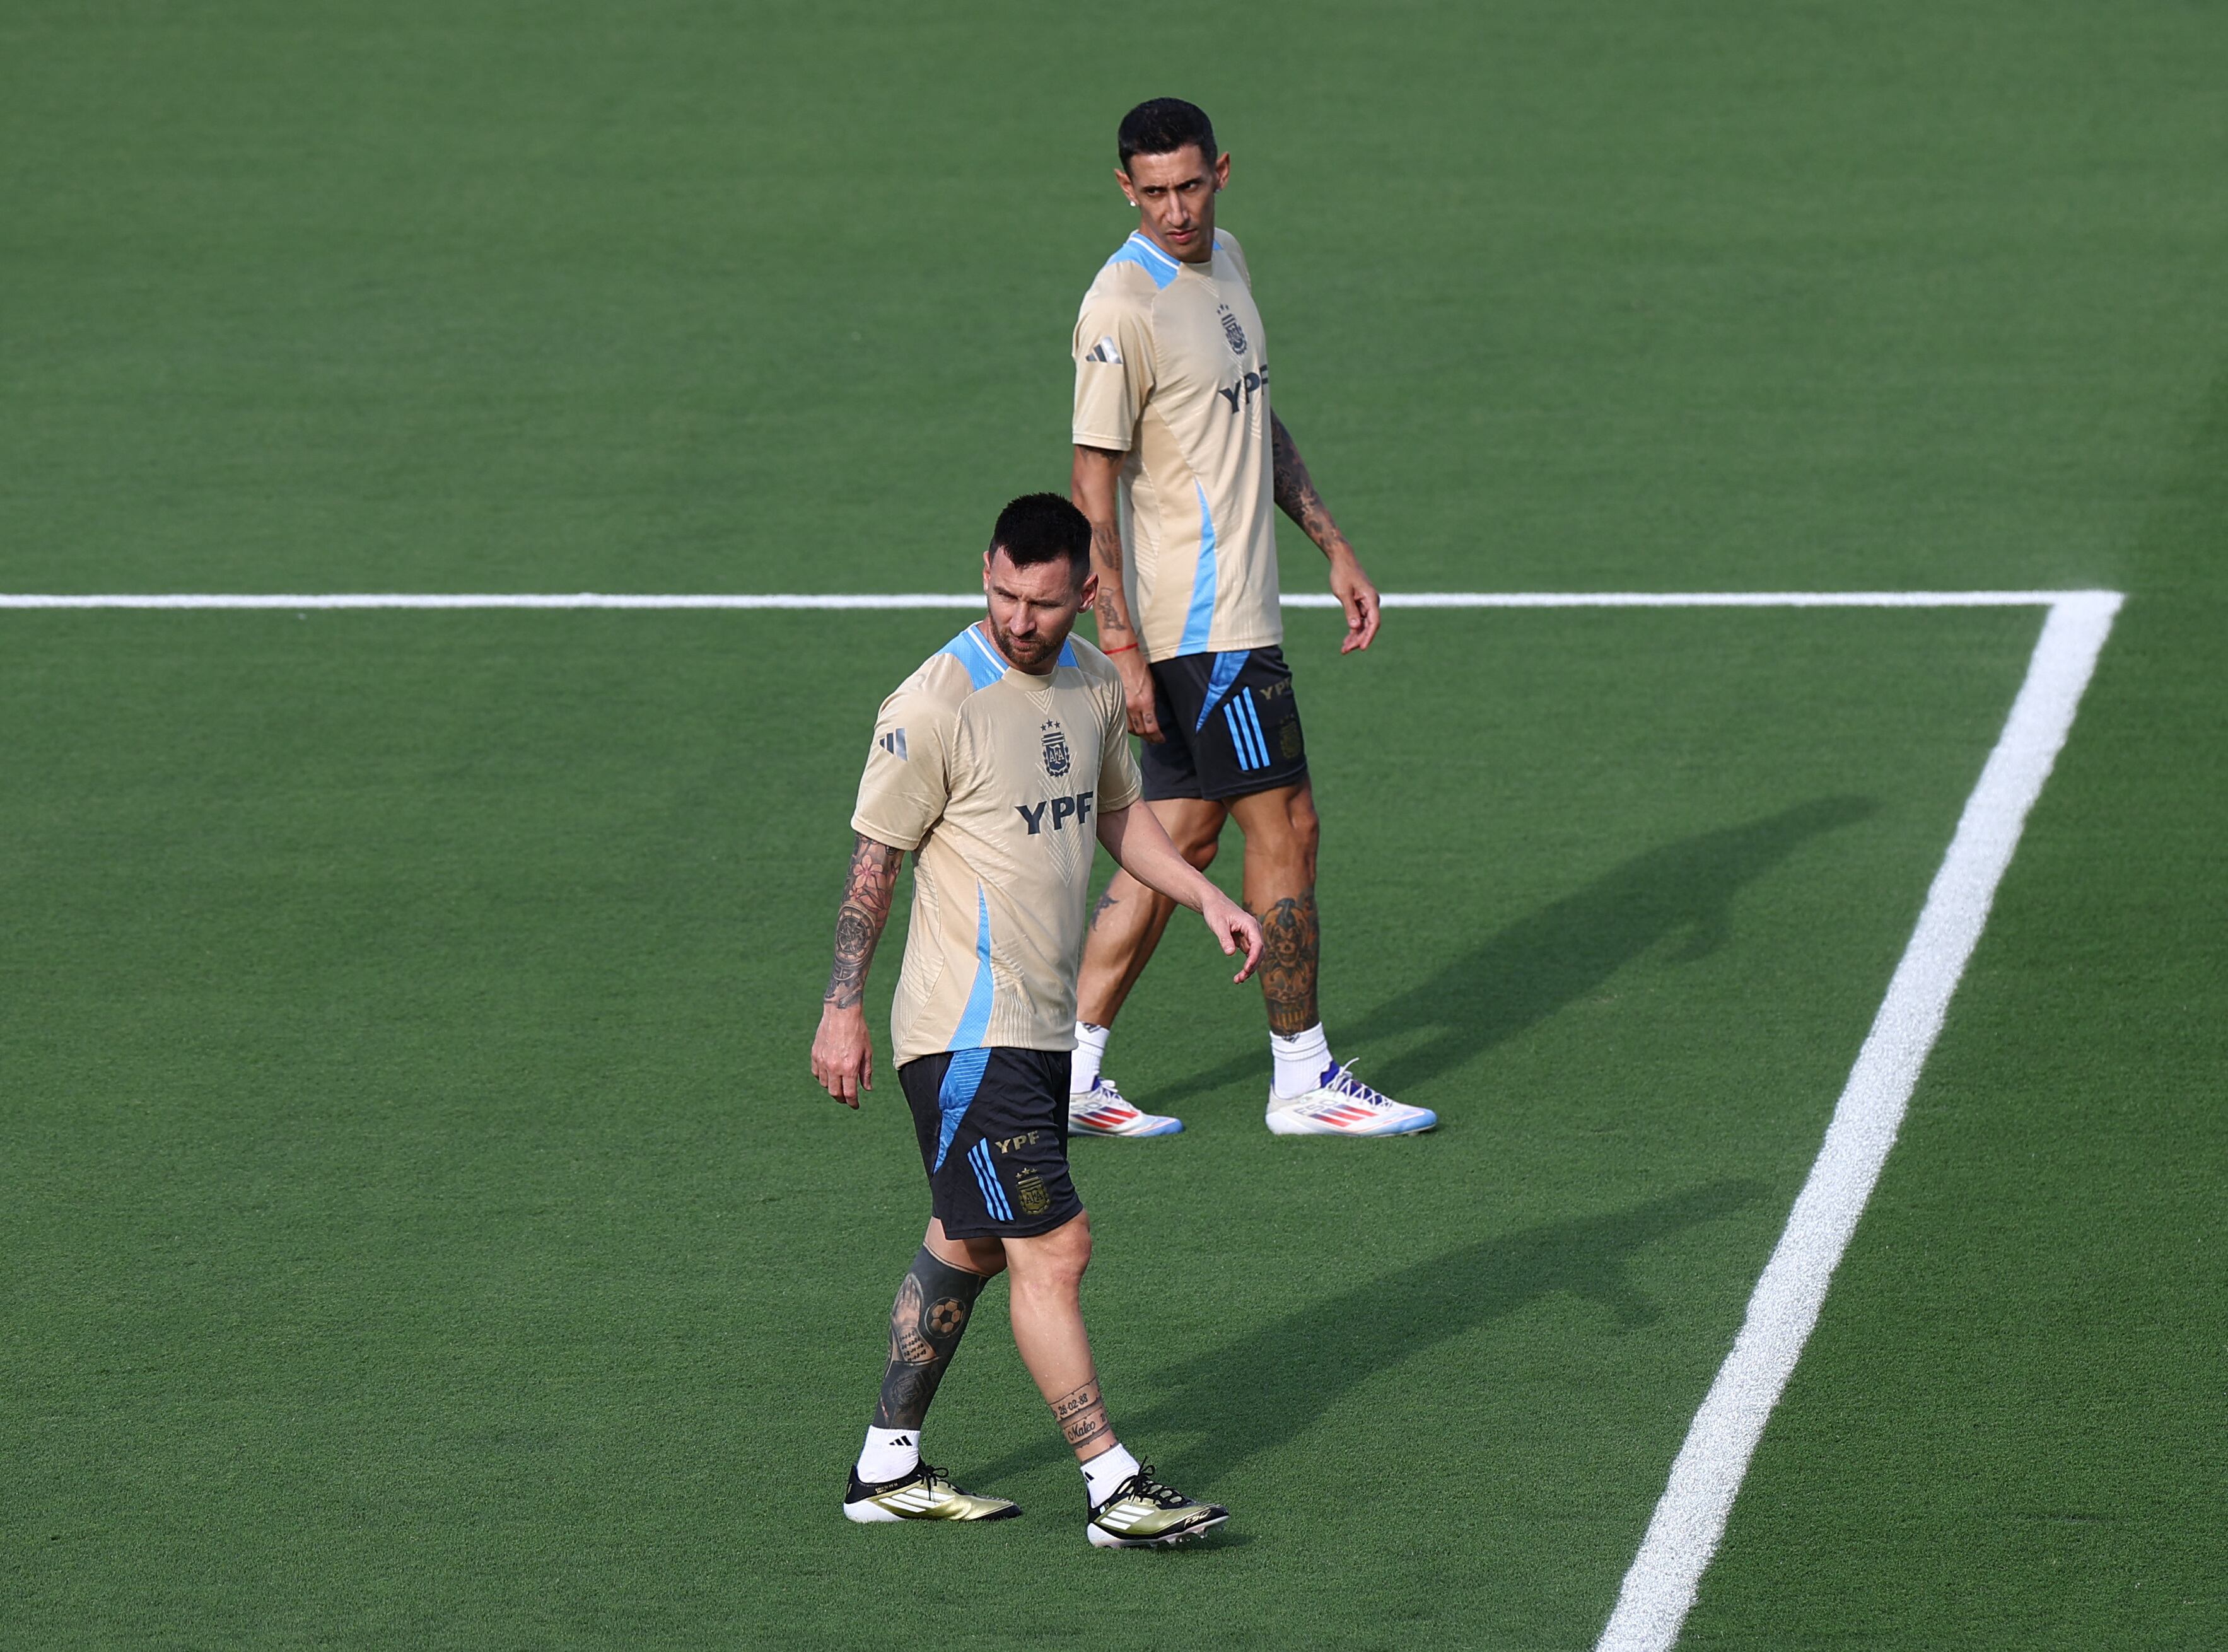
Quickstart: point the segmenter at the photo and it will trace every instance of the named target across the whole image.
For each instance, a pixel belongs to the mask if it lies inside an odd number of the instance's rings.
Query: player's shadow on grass
[[[1622,1330],[1642,1329],[1660,1317],[1656,1307],[1628,1277],[1629,1265],[1641,1248],[1742,1210],[1768,1191],[1756,1181],[1725,1180],[1650,1201],[1629,1209],[1555,1221],[1469,1244],[1319,1300],[1159,1373],[1163,1397],[1139,1410],[1115,1397],[1117,1430],[1177,1484],[1211,1492],[1216,1479],[1258,1454],[1280,1450],[1345,1402],[1350,1390],[1414,1355],[1555,1296],[1569,1296],[1604,1307]],[[984,1484],[1066,1458],[1055,1438],[1018,1451],[976,1472]],[[1490,1373],[1479,1373],[1480,1391],[1490,1386]]]
[[[1876,800],[1834,796],[1799,804],[1753,822],[1707,832],[1641,854],[1575,892],[1500,930],[1473,951],[1354,1022],[1341,1044],[1367,1047],[1424,1031],[1434,1035],[1365,1073],[1396,1097],[1529,1028],[1601,987],[1619,970],[1666,941],[1681,940],[1669,961],[1692,962],[1716,951],[1732,938],[1732,902],[1741,888],[1777,867],[1810,839],[1864,820],[1879,810]],[[1140,1095],[1141,1105],[1172,1112],[1191,1097],[1261,1077],[1263,1059],[1250,1053],[1168,1087]]]

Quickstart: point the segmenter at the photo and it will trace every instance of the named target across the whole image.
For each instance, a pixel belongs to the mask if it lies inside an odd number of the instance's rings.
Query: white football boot
[[[1166,1136],[1181,1132],[1184,1127],[1179,1117],[1143,1112],[1124,1099],[1116,1085],[1101,1074],[1088,1091],[1070,1097],[1070,1134],[1092,1137],[1128,1137]]]
[[[1433,1111],[1398,1103],[1359,1079],[1348,1065],[1334,1060],[1325,1070],[1316,1087],[1296,1097],[1279,1097],[1272,1087],[1264,1119],[1272,1134],[1371,1137],[1412,1135],[1431,1130],[1439,1123]]]

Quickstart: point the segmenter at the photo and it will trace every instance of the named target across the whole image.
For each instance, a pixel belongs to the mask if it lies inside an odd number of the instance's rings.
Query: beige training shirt
[[[1084,298],[1072,343],[1076,370],[1072,439],[1076,444],[1128,453],[1120,485],[1125,588],[1147,659],[1274,646],[1283,639],[1273,524],[1275,512],[1265,339],[1241,247],[1228,232],[1217,231],[1212,257],[1203,264],[1183,264],[1136,232],[1103,267]]]
[[[1036,676],[1010,666],[978,622],[926,662],[882,703],[853,820],[855,831],[916,855],[911,917],[893,1011],[892,1038],[899,1064],[938,1052],[998,1047],[1064,1051],[1072,1048],[1076,988],[1098,814],[1130,806],[1141,796],[1141,777],[1130,748],[1120,677],[1105,656],[1088,643],[1071,637],[1050,676]]]

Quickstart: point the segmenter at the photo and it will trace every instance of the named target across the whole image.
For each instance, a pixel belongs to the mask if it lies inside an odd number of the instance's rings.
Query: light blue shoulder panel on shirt
[[[1006,668],[1005,663],[983,637],[977,626],[971,624],[938,652],[956,657],[968,671],[972,687],[978,691],[1002,680]]]
[[[1157,290],[1164,290],[1176,279],[1181,268],[1179,263],[1139,233],[1134,233],[1108,261],[1109,265],[1130,263],[1144,269],[1153,280]]]

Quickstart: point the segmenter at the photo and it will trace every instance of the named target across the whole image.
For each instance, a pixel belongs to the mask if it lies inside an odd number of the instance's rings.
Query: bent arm
[[[1207,899],[1220,893],[1214,885],[1178,852],[1163,825],[1148,807],[1134,805],[1098,815],[1098,839],[1122,868],[1149,888],[1196,912],[1204,910]]]
[[[1252,976],[1260,961],[1264,942],[1259,923],[1224,893],[1177,850],[1162,823],[1148,807],[1133,805],[1099,815],[1097,837],[1123,868],[1152,890],[1200,913],[1226,956],[1244,950],[1246,962],[1233,980],[1241,983]]]

